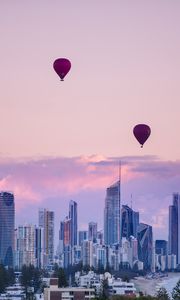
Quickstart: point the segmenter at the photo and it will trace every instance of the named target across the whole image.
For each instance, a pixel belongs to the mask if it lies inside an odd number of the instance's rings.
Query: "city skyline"
[[[154,272],[156,270],[175,269],[179,264],[179,222],[180,194],[173,194],[173,205],[169,205],[169,236],[168,241],[162,240],[155,240],[153,236],[153,227],[146,223],[139,222],[139,212],[135,211],[127,205],[119,206],[120,200],[120,183],[118,181],[106,189],[104,222],[105,226],[103,232],[97,230],[97,223],[93,222],[88,222],[88,230],[85,234],[81,231],[77,232],[78,224],[78,204],[70,199],[69,204],[69,214],[65,217],[64,221],[59,221],[60,226],[57,251],[55,257],[54,212],[43,209],[39,210],[39,227],[32,225],[19,226],[15,231],[11,228],[11,232],[15,233],[15,265],[19,270],[24,263],[47,267],[52,265],[55,261],[61,266],[68,269],[68,266],[78,264],[82,262],[83,266],[93,266],[97,269],[103,267],[105,270],[109,263],[113,270],[117,270],[121,267],[129,266],[131,268],[137,267],[139,269],[150,270]],[[115,227],[114,234],[112,234],[112,225]],[[116,224],[117,220],[119,224],[119,230]],[[80,240],[76,239],[79,234]]]
[[[0,185],[0,190],[12,190],[16,197],[16,224],[28,222],[37,223],[37,217],[33,210],[45,207],[50,210],[56,210],[56,217],[55,221],[56,234],[59,227],[58,218],[63,219],[66,211],[67,204],[71,198],[79,204],[79,211],[80,229],[85,229],[87,223],[93,221],[98,222],[99,229],[103,229],[103,217],[105,193],[106,188],[118,178],[119,159],[107,158],[97,156],[83,157],[69,159],[65,158],[30,160],[25,160],[18,161],[8,160],[5,162],[0,162],[0,174],[2,178]],[[168,206],[170,205],[172,194],[179,191],[180,165],[170,162],[161,162],[155,157],[125,157],[120,159],[122,160],[122,182],[121,186],[122,198],[122,204],[133,205],[133,208],[141,213],[141,222],[146,222],[153,226],[156,238],[162,238],[167,239],[168,225]],[[98,203],[99,210],[95,209]]]
[[[180,96],[180,37],[179,33],[180,21],[179,15],[180,1],[152,0],[146,3],[142,0],[133,1],[92,1],[86,4],[83,0],[71,1],[54,1],[53,5],[49,0],[31,1],[25,4],[21,0],[0,2],[1,38],[0,72],[1,88],[0,94],[1,110],[1,125],[0,138],[1,142],[0,165],[0,190],[13,192],[16,199],[16,223],[37,222],[37,216],[33,213],[41,207],[56,211],[55,229],[58,237],[58,219],[63,219],[70,198],[79,204],[80,229],[84,229],[87,223],[92,221],[97,222],[99,227],[103,229],[103,218],[105,189],[118,179],[117,162],[122,160],[122,204],[126,205],[132,202],[133,208],[141,213],[142,222],[146,222],[154,228],[155,237],[168,239],[168,207],[171,202],[171,194],[180,191],[180,140],[177,135],[179,126]],[[64,81],[60,82],[53,69],[53,61],[59,57],[67,57],[72,62],[72,67]],[[147,123],[151,128],[151,135],[142,150],[133,135],[133,127],[139,123]]]

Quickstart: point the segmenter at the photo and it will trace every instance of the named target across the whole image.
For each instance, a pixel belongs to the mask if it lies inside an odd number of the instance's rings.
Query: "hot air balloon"
[[[142,148],[143,146],[143,145],[149,137],[151,133],[151,130],[149,126],[145,124],[139,124],[135,126],[133,130],[133,133],[135,137],[141,145]]]
[[[60,78],[62,82],[64,78],[71,68],[71,63],[68,59],[64,58],[59,58],[55,60],[53,64],[53,67],[55,71],[58,75]]]

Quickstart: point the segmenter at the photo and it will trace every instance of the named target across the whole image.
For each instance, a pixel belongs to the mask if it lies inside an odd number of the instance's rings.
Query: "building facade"
[[[155,243],[155,253],[158,255],[162,255],[164,256],[168,254],[167,248],[168,244],[167,246],[167,241],[165,240],[156,240]]]
[[[121,209],[120,200],[120,181],[119,181],[107,188],[105,201],[104,218],[104,241],[105,245],[111,245],[115,244],[120,243],[121,239],[120,229],[121,219],[120,213]]]
[[[54,255],[54,213],[53,211],[49,211],[45,209],[40,209],[39,212],[39,227],[42,228],[43,228],[43,249],[43,265],[45,266],[53,263]]]
[[[75,201],[71,200],[69,203],[69,211],[70,227],[70,243],[71,247],[76,246],[77,244],[77,203]]]
[[[121,222],[122,226],[121,227],[121,236],[127,238],[125,239],[129,239],[131,235],[132,236],[137,237],[137,229],[139,225],[139,212],[135,212],[133,209],[126,205],[122,205],[121,215],[122,213]]]
[[[94,241],[92,242],[95,243],[97,239],[97,223],[95,222],[89,222],[88,225],[88,240]]]
[[[15,223],[15,211],[14,196],[12,193],[6,192],[1,192],[0,195],[0,262],[4,265],[9,267],[13,267],[13,263],[14,245]]]
[[[138,245],[138,259],[143,262],[144,268],[146,270],[150,270],[152,269],[153,261],[153,239],[152,226],[142,223],[140,223],[138,229],[137,235]]]
[[[169,239],[168,241],[169,249],[168,248],[170,256],[171,254],[176,255],[176,261],[179,265],[180,263],[180,196],[178,193],[174,193],[173,196],[173,204],[169,206]]]
[[[16,258],[15,267],[19,270],[21,269],[23,265],[27,265],[27,266],[31,264],[35,266],[36,266],[35,249],[35,226],[33,225],[26,225],[24,226],[19,226],[17,231],[16,250]]]
[[[78,242],[79,246],[81,246],[83,241],[86,240],[88,240],[88,231],[79,231],[78,234]]]

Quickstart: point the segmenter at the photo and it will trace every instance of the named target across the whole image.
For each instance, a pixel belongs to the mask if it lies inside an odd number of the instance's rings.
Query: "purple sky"
[[[37,224],[38,208],[43,207],[54,210],[56,215],[56,230],[60,220],[63,220],[68,213],[68,207],[70,198],[78,202],[78,209],[79,229],[87,229],[87,223],[91,221],[97,221],[99,229],[103,229],[103,215],[106,187],[118,179],[118,162],[119,158],[107,158],[98,156],[84,157],[65,158],[65,157],[52,158],[48,157],[32,159],[3,159],[0,163],[0,190],[11,190],[15,193],[17,218],[15,223],[27,223],[31,222]],[[154,156],[132,156],[121,157],[122,165],[122,183],[121,187],[122,195],[122,204],[126,204],[131,205],[131,198],[133,208],[140,212],[140,221],[150,224],[154,227],[155,238],[167,238],[168,218],[168,207],[172,200],[172,192],[179,191],[180,173],[180,162],[167,161],[163,161]]]
[[[16,194],[17,223],[32,220],[37,223],[37,209],[44,206],[56,210],[57,217],[56,222],[65,217],[70,199],[76,200],[79,205],[79,216],[82,228],[88,221],[97,220],[102,228],[104,201],[106,188],[117,178],[116,167],[119,156],[124,162],[123,168],[122,201],[130,204],[130,196],[132,192],[134,209],[141,210],[141,220],[154,225],[155,234],[159,237],[167,237],[167,209],[174,191],[180,191],[180,152],[179,123],[180,101],[180,0],[123,1],[119,0],[105,1],[63,0],[33,0],[29,1],[15,0],[0,0],[0,35],[1,39],[0,56],[0,84],[1,122],[0,139],[1,189],[11,190]],[[54,60],[59,57],[68,57],[72,63],[72,68],[64,82],[60,82],[52,67]],[[132,134],[133,127],[139,123],[146,123],[152,128],[152,134],[142,150]],[[101,210],[97,210],[97,203]]]

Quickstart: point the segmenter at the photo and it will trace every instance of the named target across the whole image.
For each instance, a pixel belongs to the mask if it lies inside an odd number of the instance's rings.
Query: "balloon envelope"
[[[63,80],[64,78],[71,68],[71,63],[68,59],[64,58],[59,58],[55,60],[53,64],[53,67],[55,71],[58,75],[63,82]]]
[[[149,126],[145,124],[139,124],[135,126],[133,130],[133,133],[135,137],[141,145],[142,148],[143,146],[143,145],[146,141],[150,135],[151,134],[151,130]]]

